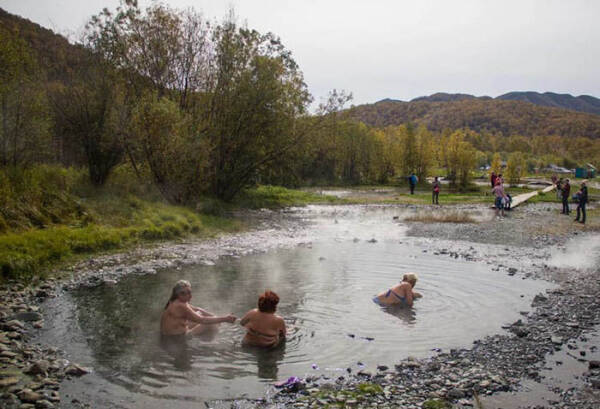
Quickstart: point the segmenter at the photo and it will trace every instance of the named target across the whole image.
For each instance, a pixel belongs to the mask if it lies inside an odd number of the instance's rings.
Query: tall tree
[[[33,55],[23,40],[15,33],[9,32],[0,26],[0,166],[22,166],[50,159],[48,154],[50,142],[50,121],[45,92],[43,90],[43,75]]]

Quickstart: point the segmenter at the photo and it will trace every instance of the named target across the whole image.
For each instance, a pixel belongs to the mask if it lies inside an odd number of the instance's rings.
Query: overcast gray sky
[[[221,20],[232,5],[240,19],[261,32],[272,31],[280,36],[301,67],[310,90],[318,102],[333,88],[354,92],[354,104],[371,103],[384,98],[407,100],[436,92],[456,92],[495,96],[511,91],[550,91],[575,95],[586,94],[600,97],[600,0],[379,0],[165,0],[170,6],[178,8],[194,7],[208,18]],[[0,7],[64,34],[73,33],[82,28],[89,17],[105,7],[115,9],[119,0],[0,0]],[[152,2],[140,0],[141,5],[146,6]]]

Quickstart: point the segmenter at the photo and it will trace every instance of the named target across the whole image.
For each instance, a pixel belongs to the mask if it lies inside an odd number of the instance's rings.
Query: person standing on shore
[[[495,197],[495,207],[496,217],[498,217],[500,210],[503,217],[504,215],[504,205],[503,200],[507,199],[500,177],[496,178],[496,184],[492,192]]]
[[[412,172],[408,179],[409,182],[410,192],[411,195],[414,194],[414,190],[418,180],[417,176]]]
[[[570,183],[569,179],[566,179],[561,189],[562,199],[562,210],[561,214],[564,214],[569,215],[570,213],[568,202],[570,195]]]
[[[577,209],[576,219],[573,221],[579,222],[585,225],[586,217],[586,206],[588,199],[587,180],[583,180],[581,186],[581,188],[577,195],[579,199]],[[582,217],[580,221],[580,210]]]
[[[490,179],[491,185],[492,190],[495,187],[496,183],[495,184],[497,177],[496,173],[492,171]]]
[[[557,183],[556,187],[556,191],[557,199],[561,200],[562,189],[564,182],[563,183],[563,178],[560,178]]]
[[[437,176],[434,179],[432,187],[433,187],[432,196],[432,204],[436,204],[439,205],[439,197],[440,187],[440,183]]]

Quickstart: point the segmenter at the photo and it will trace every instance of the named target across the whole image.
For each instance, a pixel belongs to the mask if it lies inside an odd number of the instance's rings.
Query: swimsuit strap
[[[389,289],[386,294],[385,296],[386,298],[390,296],[392,294],[397,298],[402,301],[405,301],[405,297],[400,296],[396,293],[391,290],[393,289]]]
[[[248,332],[256,336],[261,336],[265,338],[277,338],[278,335],[273,335],[265,334],[256,330],[251,328],[247,328]]]

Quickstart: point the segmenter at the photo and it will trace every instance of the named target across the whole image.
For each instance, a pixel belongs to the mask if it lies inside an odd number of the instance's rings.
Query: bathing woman
[[[416,274],[412,273],[408,273],[404,274],[402,282],[387,290],[377,295],[373,300],[375,303],[381,306],[397,306],[404,305],[410,307],[412,307],[414,299],[422,297],[418,292],[412,291],[418,279]]]
[[[273,347],[278,345],[286,336],[286,328],[284,319],[275,313],[279,298],[277,294],[267,289],[258,299],[258,308],[251,310],[241,319],[240,324],[246,328],[247,332],[242,342],[246,345],[265,347]]]
[[[185,280],[180,280],[176,284],[161,316],[160,329],[162,339],[169,338],[184,338],[188,336],[206,334],[210,332],[216,332],[216,324],[224,322],[234,323],[236,319],[236,316],[230,314],[226,316],[216,316],[200,308],[191,305],[189,302],[192,296],[191,291],[191,284]]]

